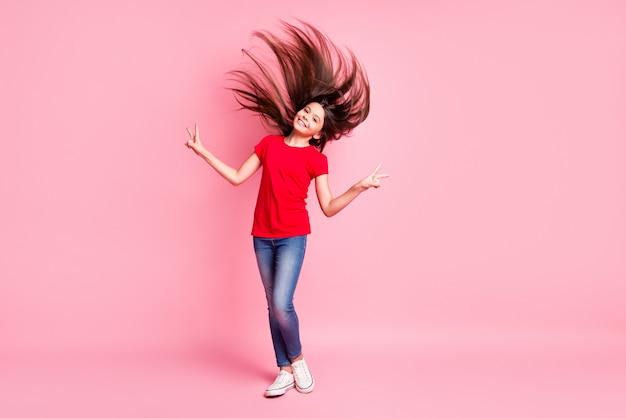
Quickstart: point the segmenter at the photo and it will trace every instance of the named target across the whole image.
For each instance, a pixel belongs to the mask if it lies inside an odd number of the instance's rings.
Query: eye
[[[304,111],[307,113],[309,113],[309,108],[307,107],[303,109],[305,110]]]

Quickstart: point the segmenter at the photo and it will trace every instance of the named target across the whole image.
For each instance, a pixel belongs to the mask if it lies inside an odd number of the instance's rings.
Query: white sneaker
[[[304,359],[291,363],[293,370],[293,374],[295,381],[295,386],[298,391],[302,393],[307,393],[311,392],[314,388],[314,380]]]
[[[279,396],[285,394],[287,390],[294,388],[294,375],[284,370],[280,370],[278,375],[275,380],[267,389],[265,393],[265,397],[272,397]]]

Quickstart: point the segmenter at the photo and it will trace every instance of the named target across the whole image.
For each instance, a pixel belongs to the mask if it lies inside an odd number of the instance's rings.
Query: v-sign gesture
[[[200,153],[200,151],[203,147],[203,144],[200,142],[199,129],[197,124],[195,124],[195,130],[194,134],[188,127],[186,129],[190,137],[186,144],[187,147],[193,150],[197,153]]]
[[[380,187],[381,183],[380,184],[380,179],[389,177],[389,174],[377,174],[382,165],[382,161],[371,174],[361,180],[360,184],[363,188],[367,189],[372,187],[376,188]]]

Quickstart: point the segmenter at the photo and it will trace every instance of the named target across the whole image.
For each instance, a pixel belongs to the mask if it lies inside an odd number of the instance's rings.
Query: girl
[[[265,32],[253,32],[272,52],[276,61],[265,63],[249,51],[242,51],[252,61],[252,71],[237,70],[230,73],[239,86],[231,88],[242,108],[258,113],[270,126],[279,130],[281,135],[268,135],[257,144],[249,158],[237,169],[222,162],[201,143],[197,124],[193,132],[187,128],[190,138],[186,145],[209,164],[217,173],[234,185],[242,184],[263,166],[262,175],[254,216],[252,231],[255,254],[268,305],[270,330],[279,372],[275,380],[266,390],[265,397],[278,396],[295,387],[299,392],[308,393],[314,389],[314,380],[304,359],[299,333],[299,322],[292,303],[305,252],[307,237],[311,231],[305,201],[310,183],[314,178],[318,201],[324,214],[329,217],[339,212],[365,190],[379,187],[384,174],[378,174],[380,166],[339,196],[333,197],[329,187],[327,158],[322,152],[327,142],[344,136],[366,119],[369,112],[370,87],[366,74],[352,53],[346,55],[316,28],[303,22],[301,27],[283,22],[284,38]]]

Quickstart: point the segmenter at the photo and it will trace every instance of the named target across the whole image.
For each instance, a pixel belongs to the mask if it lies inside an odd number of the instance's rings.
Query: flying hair
[[[250,60],[247,67],[228,72],[237,85],[229,88],[242,108],[259,114],[267,125],[286,136],[292,131],[295,114],[309,103],[318,101],[324,109],[325,117],[320,139],[313,138],[308,142],[322,151],[329,140],[336,140],[349,133],[368,117],[370,104],[370,88],[367,74],[351,50],[341,50],[321,31],[309,23],[298,21],[300,26],[281,21],[283,31],[277,34],[266,31],[254,31],[252,36],[261,40],[265,55],[260,55],[255,51],[243,49],[244,57]]]

